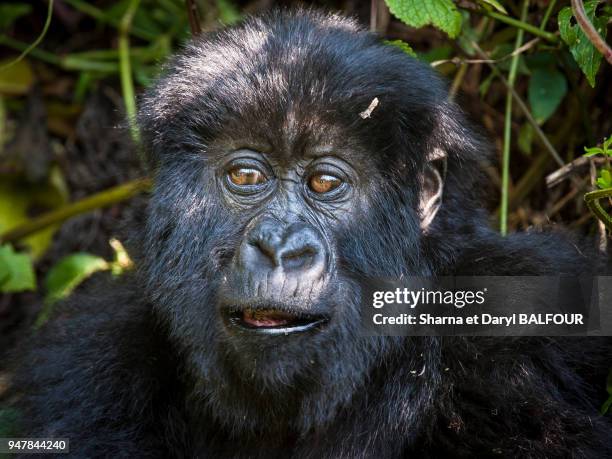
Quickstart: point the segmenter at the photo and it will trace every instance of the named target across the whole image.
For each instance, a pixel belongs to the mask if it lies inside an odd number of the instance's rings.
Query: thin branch
[[[193,37],[198,36],[202,32],[201,23],[199,12],[197,5],[195,0],[186,0],[186,4],[189,22],[190,27],[191,31]]]
[[[571,0],[572,10],[578,24],[588,39],[597,49],[612,66],[612,50],[600,35],[590,21],[586,14],[582,0]]]
[[[71,217],[97,209],[109,206],[128,199],[147,190],[151,187],[151,181],[148,179],[138,179],[112,188],[90,196],[52,211],[30,220],[1,234],[0,235],[0,244],[17,241],[52,225],[61,223]]]
[[[370,31],[375,32],[377,28],[377,22],[378,4],[378,0],[371,0],[370,7]]]
[[[471,64],[493,64],[501,62],[523,53],[535,46],[535,45],[542,40],[539,38],[534,38],[512,52],[498,59],[464,59],[457,57],[450,59],[440,60],[431,62],[430,66],[435,67],[447,63],[451,63],[456,65]]]
[[[496,66],[494,64],[488,63],[488,64],[492,71],[502,82],[511,93],[515,101],[529,122],[533,127],[536,133],[546,148],[557,163],[561,167],[565,165],[565,163],[561,158],[559,154],[549,140],[533,117],[529,109],[515,89],[511,87],[506,79]],[[472,46],[483,59],[489,59],[489,57],[479,46],[476,42],[471,41]]]
[[[558,36],[553,33],[542,30],[522,20],[518,20],[509,16],[494,11],[480,10],[478,12],[504,23],[512,26],[553,43],[557,43],[559,40]]]
[[[591,158],[583,156],[578,157],[556,170],[546,176],[545,181],[548,188],[550,188],[560,183],[568,177],[576,174],[589,165],[591,160],[598,165],[605,165],[606,159],[604,158]]]

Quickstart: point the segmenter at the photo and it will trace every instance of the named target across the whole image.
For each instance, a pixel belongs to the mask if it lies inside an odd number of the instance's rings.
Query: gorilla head
[[[165,74],[143,100],[140,120],[157,177],[144,240],[146,289],[154,306],[167,323],[173,340],[187,359],[194,401],[207,407],[220,422],[234,426],[306,430],[331,418],[364,384],[374,364],[387,361],[403,348],[399,339],[360,338],[360,279],[375,276],[427,275],[442,270],[443,248],[437,247],[439,260],[426,252],[439,227],[451,225],[454,194],[463,222],[473,219],[479,141],[447,98],[445,86],[432,71],[394,46],[385,44],[348,19],[300,10],[251,19],[239,26],[199,38],[167,66]],[[408,368],[421,368],[427,340],[420,340],[405,358]],[[427,401],[414,388],[413,411]]]

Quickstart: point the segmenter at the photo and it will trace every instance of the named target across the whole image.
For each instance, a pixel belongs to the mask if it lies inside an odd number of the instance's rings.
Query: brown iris
[[[318,174],[312,176],[309,181],[309,186],[311,190],[317,193],[321,194],[330,192],[337,188],[341,185],[342,181],[337,177],[331,175],[325,174]]]
[[[241,186],[258,185],[263,183],[267,180],[264,174],[257,169],[242,167],[237,167],[230,170],[229,173],[229,177],[232,183],[236,185]]]

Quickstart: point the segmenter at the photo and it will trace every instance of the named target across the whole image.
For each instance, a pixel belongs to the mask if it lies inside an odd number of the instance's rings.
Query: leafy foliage
[[[596,183],[599,188],[604,189],[612,188],[612,174],[610,170],[611,169],[601,169],[598,177]]]
[[[507,14],[507,12],[503,5],[498,1],[496,0],[479,0],[478,3],[482,4],[485,8],[490,9],[494,9],[502,13]]]
[[[567,82],[565,77],[555,67],[541,67],[534,70],[529,81],[528,94],[528,98],[532,111],[533,116],[539,124],[543,123],[554,113],[561,103],[567,92]]]
[[[394,15],[407,24],[414,27],[422,27],[430,24],[447,33],[449,37],[456,38],[461,30],[462,19],[461,15],[452,0],[385,0],[390,10]]]
[[[108,269],[109,265],[103,258],[85,253],[76,253],[67,256],[58,262],[48,273],[45,281],[45,285],[47,293],[45,300],[49,303],[53,303],[69,295],[76,286],[95,272]]]
[[[121,242],[113,238],[109,242],[114,252],[114,258],[111,263],[102,258],[88,253],[74,253],[63,258],[50,269],[45,280],[45,305],[36,320],[35,327],[41,326],[49,317],[56,302],[69,296],[78,285],[97,272],[104,271],[109,271],[117,277],[133,267],[133,263]]]
[[[600,66],[602,60],[602,56],[589,40],[580,27],[576,24],[572,25],[573,15],[572,11],[570,7],[566,7],[561,10],[558,17],[560,35],[565,42],[569,47],[574,58],[585,75],[591,86],[595,88],[595,78]],[[600,35],[605,39],[607,31],[607,23],[611,16],[604,9],[604,14],[600,16],[596,16],[596,8],[602,2],[599,0],[591,0],[584,4],[587,15],[593,25]]]
[[[585,147],[585,156],[589,157],[597,155],[601,155],[606,156],[612,158],[612,133],[608,138],[604,140],[601,147]],[[596,183],[599,188],[604,189],[612,188],[612,174],[609,167],[600,170]]]
[[[413,57],[417,57],[416,53],[409,44],[401,40],[394,40],[390,41],[384,41],[388,44],[399,48],[407,54]]]
[[[602,147],[584,147],[585,152],[584,156],[591,157],[589,156],[600,155],[608,156],[612,157],[612,133],[608,138],[603,140]]]
[[[13,248],[9,245],[0,246],[0,292],[9,293],[36,289],[36,283],[32,260],[27,254],[15,252]]]
[[[40,208],[47,210],[57,209],[67,202],[67,195],[66,186],[58,168],[53,168],[46,182],[35,184],[29,183],[25,178],[16,175],[4,177],[0,174],[0,232],[9,230],[16,226],[29,220],[31,209]],[[35,259],[39,258],[47,249],[58,225],[54,225],[24,239],[24,243]]]

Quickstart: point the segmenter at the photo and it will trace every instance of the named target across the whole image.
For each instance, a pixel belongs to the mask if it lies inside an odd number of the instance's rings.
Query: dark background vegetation
[[[55,0],[48,29],[39,44],[18,62],[16,57],[40,36],[48,14],[47,0],[0,2],[0,234],[49,211],[147,175],[137,155],[137,138],[126,121],[126,88],[121,84],[120,36],[129,39],[131,70],[129,74],[138,93],[152,81],[165,57],[191,36],[185,4],[182,0],[141,0],[128,30],[122,27],[130,0]],[[559,35],[558,14],[570,1],[531,0],[523,22],[553,35],[551,40],[525,31],[516,59],[512,58],[520,28],[495,17],[497,2],[455,1],[463,23],[460,34],[453,38],[435,26],[413,28],[390,13],[385,2],[347,0],[300,3],[341,11],[354,17],[389,40],[403,40],[421,58],[448,77],[452,94],[489,136],[500,158],[506,141],[510,148],[507,225],[509,231],[563,225],[593,237],[596,244],[606,245],[605,229],[584,205],[584,194],[596,188],[596,179],[608,166],[601,155],[592,161],[580,160],[586,147],[596,146],[612,133],[612,67],[603,59],[591,85]],[[120,247],[111,248],[110,239],[126,240],[122,225],[134,218],[147,199],[144,193],[130,199],[109,203],[51,226],[29,238],[2,242],[5,251],[26,256],[36,276],[22,285],[0,291],[0,402],[8,375],[3,364],[7,351],[34,331],[43,304],[52,305],[50,294],[64,295],[91,271],[130,268]],[[300,2],[260,0],[251,1],[197,0],[202,27],[206,32],[275,6],[293,7]],[[514,59],[516,64],[515,92],[524,100],[551,146],[540,136],[516,102],[510,110],[509,140],[504,141],[508,88],[498,73],[508,78]],[[491,225],[498,226],[502,184],[501,168],[497,165],[488,168],[490,183],[482,183],[490,192]],[[545,178],[562,166],[552,157],[551,147],[571,170],[552,186]],[[65,266],[50,277],[49,273],[64,257],[84,253],[95,256]],[[521,18],[523,1],[502,2],[508,17]],[[610,29],[609,2],[596,5],[604,28]]]

